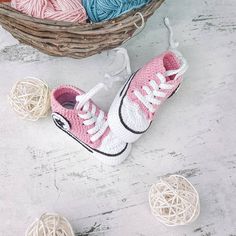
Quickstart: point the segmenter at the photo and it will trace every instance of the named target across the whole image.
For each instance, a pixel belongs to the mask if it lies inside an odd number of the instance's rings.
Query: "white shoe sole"
[[[124,161],[128,156],[131,151],[131,147],[132,145],[127,143],[123,150],[120,151],[120,153],[113,154],[105,153],[96,149],[91,148],[90,146],[80,140],[75,136],[68,130],[61,126],[57,122],[54,118],[54,116],[61,117],[61,119],[64,119],[60,114],[56,113],[52,113],[52,117],[54,122],[56,126],[67,134],[75,140],[82,146],[88,150],[95,158],[101,162],[106,165],[113,166],[118,165]]]
[[[106,165],[111,166],[115,166],[120,164],[127,158],[131,151],[131,146],[132,146],[131,144],[127,144],[127,146],[125,150],[120,154],[115,156],[109,156],[101,154],[97,152],[95,152],[92,154],[97,160]]]

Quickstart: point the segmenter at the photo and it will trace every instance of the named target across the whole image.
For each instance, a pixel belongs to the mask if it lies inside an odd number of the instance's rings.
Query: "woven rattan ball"
[[[26,230],[25,236],[74,236],[74,233],[72,228],[70,224],[67,219],[57,214],[51,213],[44,213],[40,218],[33,222],[31,226]]]
[[[46,117],[50,108],[50,91],[46,83],[41,80],[37,79],[38,78],[27,77],[27,78],[16,82],[9,94],[9,100],[12,107],[23,119],[34,121],[38,120],[39,118]]]
[[[152,186],[149,193],[149,201],[152,213],[158,220],[166,225],[170,226],[185,225],[190,223],[194,221],[198,216],[200,212],[200,205],[198,192],[188,180],[182,176],[176,175],[172,175],[162,179],[157,183]]]

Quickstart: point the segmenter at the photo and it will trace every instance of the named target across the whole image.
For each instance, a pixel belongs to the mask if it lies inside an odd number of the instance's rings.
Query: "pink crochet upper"
[[[101,144],[102,140],[107,136],[109,132],[109,128],[106,130],[102,137],[95,142],[91,142],[90,139],[90,135],[86,132],[93,127],[94,127],[94,124],[87,126],[83,125],[83,123],[84,119],[80,118],[77,113],[84,114],[84,112],[80,110],[75,109],[76,105],[76,96],[84,94],[84,92],[72,86],[60,86],[60,87],[53,90],[52,92],[51,101],[51,105],[52,111],[59,114],[65,118],[66,118],[66,120],[70,122],[70,132],[76,137],[80,140],[93,148],[98,148]],[[100,108],[99,108],[94,104],[92,100],[90,100],[90,110],[93,103],[96,107],[97,108],[96,112],[96,115],[98,115]],[[70,108],[67,107],[62,104],[69,103],[74,104],[74,107]]]
[[[179,60],[173,52],[169,51],[168,51],[164,53],[157,57],[156,57],[146,64],[137,72],[135,76],[132,80],[127,94],[129,99],[134,102],[138,104],[142,110],[147,116],[148,119],[152,120],[154,114],[149,112],[147,108],[141,103],[139,99],[135,96],[134,91],[137,90],[143,95],[146,95],[146,93],[142,88],[143,86],[147,86],[151,89],[150,85],[149,84],[150,80],[154,80],[159,86],[160,82],[160,81],[156,75],[158,73],[160,73],[164,75],[166,71],[178,69],[180,67],[180,63]],[[173,80],[175,76],[171,76],[167,78],[166,79],[168,84],[170,84],[174,85],[172,89],[168,90],[169,91],[165,90],[165,92],[168,95],[164,98],[159,98],[160,101],[164,102],[177,88],[182,80],[182,77],[177,78],[179,79]],[[156,109],[158,108],[158,105],[155,105]],[[162,91],[161,88],[160,91]]]

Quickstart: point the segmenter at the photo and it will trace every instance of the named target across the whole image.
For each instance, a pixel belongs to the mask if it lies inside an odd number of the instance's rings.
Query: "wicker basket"
[[[84,58],[101,52],[101,51],[114,48],[120,45],[131,37],[137,29],[137,25],[141,25],[143,20],[147,20],[155,11],[160,6],[164,0],[152,0],[149,4],[137,10],[130,12],[115,19],[99,23],[89,23],[83,24],[63,22],[48,20],[44,20],[31,17],[21,13],[10,7],[8,4],[0,3],[0,24],[16,38],[21,42],[30,45],[35,48],[36,48],[44,53],[55,56],[63,56],[75,58]],[[139,11],[141,14],[137,14]],[[141,15],[142,13],[143,19],[142,19]]]

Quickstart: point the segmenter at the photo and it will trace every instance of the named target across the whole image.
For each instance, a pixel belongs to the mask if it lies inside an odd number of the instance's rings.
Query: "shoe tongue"
[[[160,72],[158,73],[160,73],[165,77],[166,77],[166,81],[168,81],[169,78],[167,77],[165,75],[167,71],[164,65],[163,59],[162,62],[160,69]]]
[[[158,73],[162,74],[165,78],[166,82],[170,81],[171,79],[171,77],[166,75],[166,72],[168,72],[168,70],[164,64],[163,58],[162,60],[158,60],[160,61],[155,65],[155,71]],[[155,77],[158,82],[158,85],[161,81],[158,79],[158,77],[155,76]]]
[[[144,76],[145,77],[149,77],[149,79],[155,80],[158,85],[159,85],[161,81],[160,81],[156,75],[158,73],[165,75],[166,71],[166,69],[163,62],[162,58],[158,57],[156,58],[155,58],[150,62],[143,68]]]
[[[160,60],[159,67],[159,73],[163,74],[164,75],[167,70],[164,64],[164,60],[162,60],[164,59]]]

